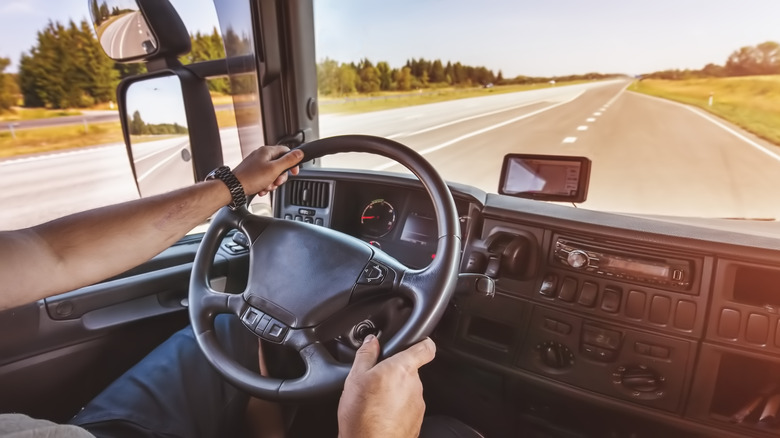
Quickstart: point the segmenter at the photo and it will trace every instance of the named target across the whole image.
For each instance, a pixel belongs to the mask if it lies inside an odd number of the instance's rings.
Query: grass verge
[[[79,110],[65,109],[54,110],[42,108],[28,108],[16,107],[9,111],[0,115],[0,123],[6,121],[13,121],[50,118],[66,116],[80,115],[83,113]]]
[[[647,79],[635,82],[627,89],[642,93],[700,107],[754,134],[775,144],[780,145],[780,75],[694,79],[686,80],[667,80]],[[713,98],[712,106],[709,105],[710,94]]]
[[[351,114],[390,109],[475,97],[524,91],[590,82],[586,80],[561,82],[554,84],[545,83],[539,84],[509,85],[496,86],[489,88],[470,88],[466,89],[446,88],[428,91],[422,91],[416,94],[407,92],[384,93],[380,95],[366,96],[354,96],[346,98],[321,98],[319,108],[321,114],[331,114],[338,113]]]
[[[49,152],[113,143],[123,142],[123,136],[120,122],[92,123],[85,132],[83,124],[16,130],[14,139],[9,131],[0,132],[0,158]],[[216,111],[218,126],[222,128],[236,126],[235,113],[231,110]],[[139,141],[153,141],[171,137],[169,136],[148,136],[136,140]]]

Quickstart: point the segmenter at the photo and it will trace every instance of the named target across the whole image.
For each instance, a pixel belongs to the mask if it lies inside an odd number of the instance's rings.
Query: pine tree
[[[25,106],[48,106],[54,108],[77,107],[89,106],[97,102],[105,102],[114,98],[114,92],[118,79],[118,72],[114,68],[114,62],[104,55],[88,23],[84,20],[78,26],[72,21],[67,28],[58,22],[51,22],[37,34],[37,45],[30,49],[30,53],[22,55],[19,68],[20,84]]]

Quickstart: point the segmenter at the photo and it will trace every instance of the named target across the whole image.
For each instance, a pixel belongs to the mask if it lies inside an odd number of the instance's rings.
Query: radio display
[[[669,279],[670,267],[663,265],[658,265],[626,259],[609,257],[602,257],[603,262],[604,260],[605,267],[612,268],[632,273],[652,276],[658,278]]]

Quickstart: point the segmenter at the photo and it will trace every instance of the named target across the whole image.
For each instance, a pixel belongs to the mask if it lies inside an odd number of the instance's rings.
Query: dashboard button
[[[362,271],[357,283],[363,285],[370,285],[381,284],[383,281],[387,271],[383,266],[378,264],[374,262],[370,262]]]
[[[323,224],[323,219],[321,218],[315,218],[314,223],[316,224],[314,225],[322,226]]]
[[[241,318],[242,321],[249,329],[254,330],[258,323],[262,318],[264,316],[263,312],[250,307],[246,310],[244,314]]]
[[[646,303],[646,294],[643,292],[634,290],[630,290],[628,294],[625,313],[629,318],[638,319],[643,319]]]
[[[671,299],[665,296],[657,295],[652,298],[650,310],[649,320],[654,323],[659,324],[665,324],[668,322],[671,308]]]
[[[684,300],[680,300],[677,304],[675,313],[674,326],[679,329],[684,330],[692,330],[695,324],[696,310],[696,303],[691,301]]]
[[[539,290],[539,294],[548,297],[552,297],[555,293],[558,280],[558,276],[555,274],[547,274],[544,278]]]
[[[763,314],[752,313],[748,316],[746,332],[746,340],[751,343],[763,345],[767,340],[769,328],[769,318]]]
[[[587,307],[593,307],[597,301],[598,295],[598,287],[595,283],[585,282],[580,292],[580,295],[578,300],[578,304]]]
[[[573,302],[576,296],[577,290],[577,280],[571,277],[564,277],[558,296],[559,299],[566,302]]]
[[[614,350],[619,348],[622,334],[618,331],[610,330],[594,326],[586,323],[583,328],[583,343]]]
[[[558,321],[560,322],[557,322],[557,332],[566,335],[570,333],[571,333],[572,326],[568,324],[563,322]]]
[[[721,313],[718,328],[718,335],[724,338],[733,339],[738,339],[741,316],[739,311],[734,309],[724,308]]]
[[[620,308],[622,296],[622,291],[618,288],[610,287],[606,287],[603,294],[601,304],[601,309],[607,312],[612,313],[617,313]]]
[[[283,339],[289,329],[282,323],[272,318],[263,332],[262,337],[267,340],[278,343]]]
[[[650,345],[642,342],[636,342],[634,348],[636,353],[644,355],[650,355],[651,347]]]
[[[661,346],[651,346],[650,349],[650,355],[657,358],[664,359],[668,359],[670,355],[670,351],[669,348]]]
[[[485,273],[485,275],[493,278],[497,278],[499,274],[500,264],[500,259],[494,256],[489,259]]]

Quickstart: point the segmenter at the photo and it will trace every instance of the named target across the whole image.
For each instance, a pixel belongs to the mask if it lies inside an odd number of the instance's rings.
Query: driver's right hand
[[[425,407],[422,395],[423,389],[417,369],[434,359],[436,348],[434,343],[429,337],[403,351],[379,363],[377,361],[380,351],[379,341],[374,335],[368,335],[358,350],[351,370],[347,378],[338,409],[339,438],[371,438],[375,437],[390,438],[400,438],[417,437],[422,424]]]

